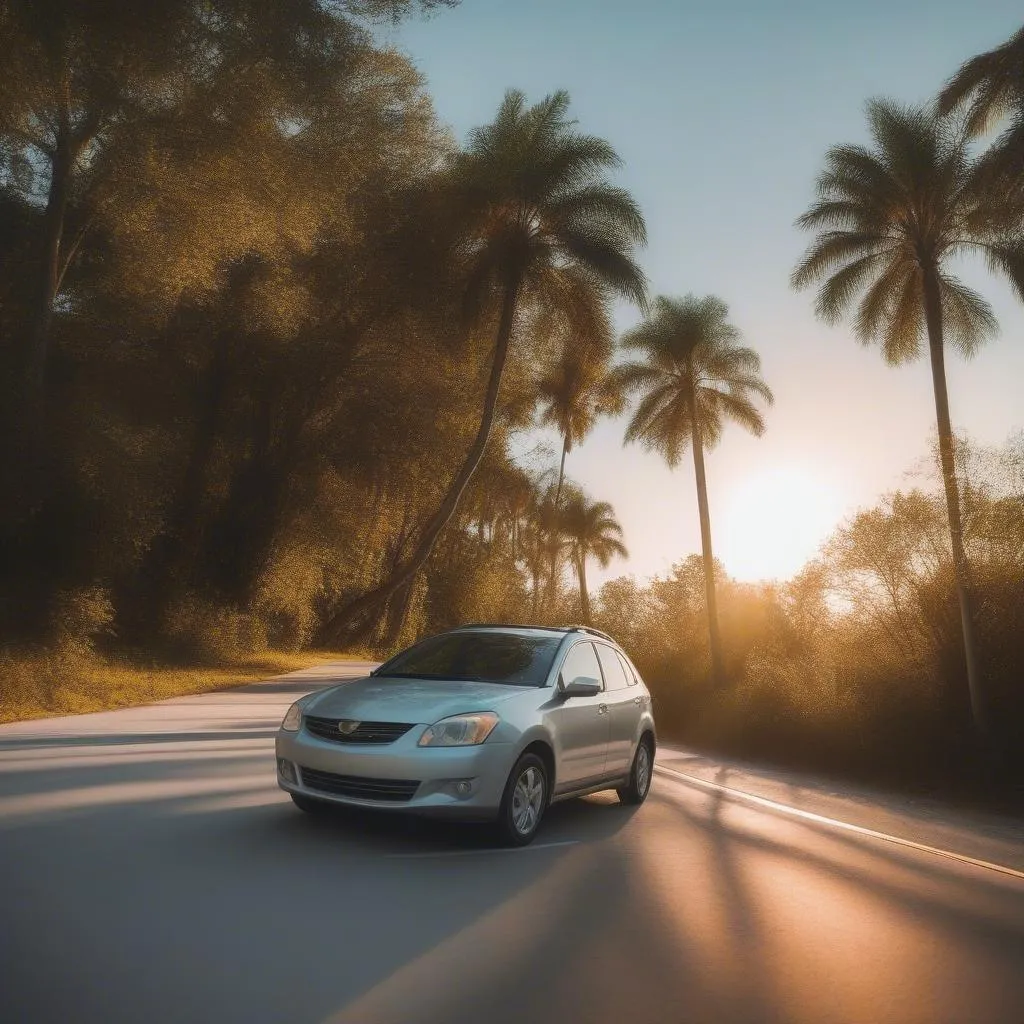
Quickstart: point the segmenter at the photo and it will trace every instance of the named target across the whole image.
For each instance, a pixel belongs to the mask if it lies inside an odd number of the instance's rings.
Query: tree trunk
[[[924,272],[924,301],[938,430],[941,466],[946,500],[957,593],[960,611],[967,679],[973,724],[976,731],[984,740],[988,738],[990,724],[979,669],[969,581],[969,569],[963,542],[960,501],[955,466],[954,447],[944,363],[944,328],[940,287],[936,267],[929,267]]]
[[[549,612],[553,610],[558,569],[558,549],[559,545],[558,524],[558,516],[560,504],[560,497],[563,489],[564,473],[566,458],[569,448],[569,440],[567,434],[563,439],[561,459],[552,515],[552,526],[548,589],[546,604]]]
[[[581,606],[584,625],[591,625],[591,612],[589,596],[587,585],[585,564],[586,560],[586,555],[581,553],[577,559],[577,571],[580,588]]]
[[[73,158],[73,142],[67,108],[63,107],[59,115],[60,123],[57,130],[51,168],[51,178],[43,221],[43,250],[38,289],[26,365],[27,400],[32,414],[41,416],[45,396],[49,346],[54,306],[61,275],[61,248],[69,195]]]
[[[220,332],[214,340],[213,353],[198,386],[195,405],[196,421],[183,476],[178,487],[164,527],[154,539],[136,575],[134,596],[126,620],[130,633],[146,634],[159,627],[162,616],[177,593],[186,582],[201,550],[204,526],[202,508],[206,492],[208,471],[220,431],[229,379],[226,337]]]
[[[415,577],[394,594],[388,610],[388,620],[384,640],[390,652],[399,646],[409,618],[417,588],[417,581]]]
[[[691,406],[692,442],[703,556],[712,679],[716,688],[723,685],[723,671],[721,645],[718,621],[714,563],[711,535],[709,508],[702,439],[695,393],[691,385]]]
[[[416,575],[427,561],[438,538],[452,517],[467,486],[480,463],[490,436],[509,348],[522,276],[516,275],[506,283],[489,380],[485,395],[480,425],[473,443],[437,511],[427,524],[415,549],[407,562],[393,573],[384,583],[331,614],[320,629],[321,640],[338,644],[349,638],[358,618],[376,609]]]

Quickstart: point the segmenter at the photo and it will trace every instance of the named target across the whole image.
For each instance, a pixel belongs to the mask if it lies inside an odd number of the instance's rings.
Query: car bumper
[[[279,731],[276,739],[277,777],[279,786],[287,792],[336,804],[426,816],[468,820],[487,820],[496,818],[516,751],[512,743],[487,742],[473,747],[422,748],[415,745],[422,729],[415,729],[391,744],[346,744],[320,739],[303,730],[292,732]]]

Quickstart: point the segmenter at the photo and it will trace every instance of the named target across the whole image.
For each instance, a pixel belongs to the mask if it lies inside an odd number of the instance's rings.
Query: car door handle
[[[608,713],[608,706],[605,704],[600,704],[597,709],[599,715],[603,715]]]
[[[639,695],[632,700],[638,706],[643,706],[643,700]]]

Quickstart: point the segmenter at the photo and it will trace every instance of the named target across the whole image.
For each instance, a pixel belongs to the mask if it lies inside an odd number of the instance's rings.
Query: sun
[[[821,545],[837,526],[842,512],[836,488],[808,471],[793,467],[784,467],[763,471],[747,476],[731,490],[725,506],[712,521],[716,555],[730,576],[743,581],[791,579],[816,554]]]

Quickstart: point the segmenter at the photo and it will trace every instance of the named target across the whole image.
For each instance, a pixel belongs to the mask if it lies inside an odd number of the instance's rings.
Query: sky
[[[406,52],[421,71],[439,116],[461,141],[470,127],[491,121],[507,88],[518,87],[534,101],[561,87],[569,91],[580,129],[609,139],[625,162],[616,180],[634,194],[646,216],[650,244],[639,254],[654,295],[716,294],[729,304],[732,320],[762,357],[763,375],[776,395],[763,438],[754,438],[733,424],[706,459],[715,553],[731,576],[747,580],[790,577],[837,525],[887,491],[912,483],[907,477],[927,455],[936,417],[927,359],[896,369],[856,342],[849,327],[829,327],[813,317],[813,292],[792,292],[787,277],[809,241],[792,224],[813,199],[813,184],[830,144],[867,141],[864,103],[871,96],[887,96],[906,102],[927,102],[965,59],[1007,40],[1024,18],[1014,0],[862,0],[858,3],[730,0],[703,3],[660,0],[463,0],[461,6],[384,31],[386,40]],[[622,443],[626,419],[604,421],[567,461],[567,473],[593,496],[613,503],[631,557],[589,571],[594,583],[627,573],[646,579],[701,548],[690,454],[671,472],[658,456]],[[963,275],[994,304],[1003,332],[970,361],[949,352],[947,366],[954,429],[984,444],[1000,444],[1024,426],[1024,310],[1005,284],[972,265]],[[615,320],[620,331],[638,322],[639,311],[622,305]]]

